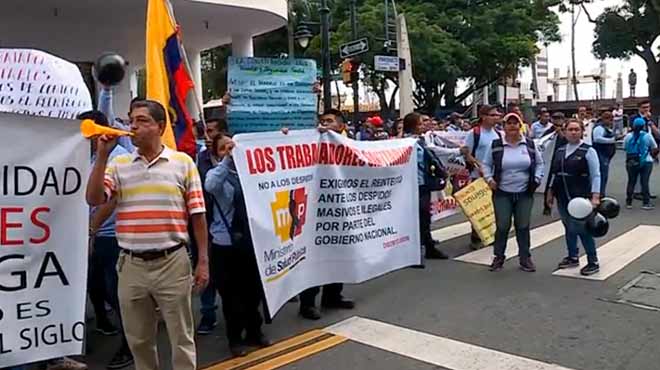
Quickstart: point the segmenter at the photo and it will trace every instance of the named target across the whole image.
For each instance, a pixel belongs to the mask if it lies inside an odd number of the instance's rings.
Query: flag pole
[[[199,117],[202,123],[205,130],[206,130],[206,124],[204,116],[203,107],[201,100],[197,93],[197,90],[193,86],[193,98],[199,112]],[[192,78],[192,70],[182,41],[180,38],[180,42],[177,43],[183,59],[186,69]],[[168,0],[162,0],[165,2],[170,18],[174,23],[174,27],[179,33],[179,28],[175,18],[173,8],[171,2]]]

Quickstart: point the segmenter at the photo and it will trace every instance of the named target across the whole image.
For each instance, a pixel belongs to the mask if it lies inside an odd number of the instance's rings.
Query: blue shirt
[[[591,146],[587,151],[585,156],[588,165],[591,183],[591,193],[600,193],[601,178],[599,160],[597,152]],[[566,151],[565,158],[567,158],[574,153],[583,142],[583,140],[576,144],[569,143],[566,144]]]
[[[641,131],[638,140],[634,143],[634,133],[629,133],[625,136],[624,141],[624,146],[626,153],[633,154],[639,154],[642,162],[647,163],[652,163],[653,159],[651,155],[651,150],[657,148],[657,144],[651,135],[644,131]]]
[[[480,131],[480,135],[479,142],[474,155],[477,160],[481,163],[485,160],[487,153],[490,149],[492,145],[492,141],[499,138],[498,132],[494,129],[488,129],[481,127]],[[474,147],[474,129],[470,130],[466,136],[465,144],[469,149],[470,152],[472,152]],[[479,178],[479,172],[477,168],[471,174],[472,178]]]
[[[516,144],[508,143],[503,136],[502,140],[503,146],[502,169],[500,181],[497,188],[503,191],[513,193],[518,193],[527,191],[529,181],[531,162],[528,149],[526,142],[527,139],[523,136],[521,140]],[[487,181],[493,179],[494,173],[494,166],[492,148],[489,148],[484,162],[484,175]],[[535,182],[539,185],[543,177],[544,169],[543,159],[538,149],[535,153],[536,166],[535,164]]]
[[[114,211],[103,223],[96,232],[95,236],[102,237],[115,237],[116,212]],[[129,152],[120,145],[116,145],[110,154],[108,160],[109,164],[112,160],[112,159],[120,155],[129,154]],[[90,208],[90,215],[95,212],[96,208]],[[92,157],[92,165],[94,162],[96,157]]]
[[[204,183],[204,188],[216,201],[211,200],[211,204],[207,206],[213,208],[213,220],[210,226],[210,233],[214,244],[222,246],[228,246],[232,244],[231,237],[227,226],[231,226],[234,214],[234,197],[236,189],[240,189],[240,183],[232,157],[225,157],[218,165],[208,171]],[[224,221],[220,213],[221,211],[224,216]]]
[[[606,129],[603,125],[599,125],[594,128],[592,138],[592,142],[594,143],[607,144],[612,144],[616,143],[616,139],[613,134],[611,137],[606,137]]]
[[[552,127],[552,122],[549,122],[544,125],[544,124],[539,121],[532,123],[531,130],[532,138],[536,139],[542,137],[543,133]]]

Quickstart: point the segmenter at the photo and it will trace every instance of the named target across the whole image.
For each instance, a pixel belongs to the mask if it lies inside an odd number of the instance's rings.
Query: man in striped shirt
[[[155,101],[145,100],[132,103],[130,112],[132,140],[137,152],[118,156],[108,163],[109,154],[116,143],[116,138],[102,136],[98,139],[96,158],[87,186],[87,200],[90,205],[97,206],[113,198],[117,201],[116,235],[121,251],[117,267],[119,279],[119,299],[126,337],[135,359],[135,370],[155,370],[159,369],[156,342],[158,322],[155,307],[159,307],[166,324],[172,349],[172,368],[179,370],[194,370],[196,366],[193,318],[191,304],[191,289],[204,289],[208,281],[207,228],[201,182],[194,161],[185,154],[172,150],[162,145],[161,136],[166,126],[165,109]],[[186,228],[189,218],[198,244],[199,258],[194,277],[185,246],[190,239]]]

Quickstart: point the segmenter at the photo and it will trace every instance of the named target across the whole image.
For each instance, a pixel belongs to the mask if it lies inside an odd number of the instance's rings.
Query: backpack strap
[[[473,134],[473,141],[472,156],[475,157],[477,148],[478,148],[480,140],[480,136],[481,132],[480,126],[477,126],[472,130]]]
[[[493,179],[498,185],[501,179],[502,167],[504,148],[502,139],[493,140],[491,147],[492,151],[492,156],[494,169]]]

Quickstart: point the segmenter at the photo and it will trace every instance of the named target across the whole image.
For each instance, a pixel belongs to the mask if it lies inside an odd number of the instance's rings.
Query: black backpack
[[[443,164],[436,154],[426,146],[424,139],[420,139],[419,144],[422,148],[424,152],[423,159],[423,170],[425,186],[431,191],[440,191],[445,189],[448,176],[448,172]]]

